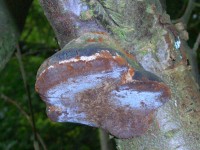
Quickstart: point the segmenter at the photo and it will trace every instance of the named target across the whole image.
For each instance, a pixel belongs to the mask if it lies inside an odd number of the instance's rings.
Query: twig
[[[200,33],[199,33],[193,48],[193,52],[197,53],[195,52],[197,51],[200,44]]]
[[[21,56],[21,52],[18,44],[16,47],[17,51],[16,54],[16,58],[17,57],[20,68],[21,73],[23,80],[25,90],[28,98],[28,102],[30,113],[32,125],[32,128],[34,136],[34,140],[37,141],[37,136],[36,131],[37,133],[34,119],[33,109],[32,108],[32,103],[30,91],[29,86],[27,82],[26,75],[24,67]]]
[[[195,0],[189,0],[187,7],[183,15],[183,16],[176,20],[172,21],[174,23],[183,22],[186,27],[188,23],[193,10],[195,7]]]
[[[30,35],[33,30],[33,28],[29,29],[28,31],[22,40],[22,41],[26,41]]]
[[[40,142],[40,143],[42,146],[44,150],[47,150],[47,148],[44,142],[44,141],[38,132],[37,133],[37,137]]]
[[[106,133],[103,129],[99,129],[100,134],[100,138],[101,150],[109,150],[110,149],[109,146],[109,137],[108,133]]]
[[[195,2],[197,3],[193,4],[197,7],[200,7],[200,3]]]
[[[24,87],[27,93],[27,81],[25,72],[24,67],[22,60],[21,51],[18,44],[17,43],[16,50],[17,48],[16,57],[17,57],[20,68],[21,73],[24,85]]]
[[[17,107],[19,111],[23,114],[31,125],[32,127],[32,123],[30,118],[27,112],[14,100],[13,100],[5,95],[3,94],[0,95],[0,96],[3,100],[12,104]]]
[[[195,4],[195,0],[189,0],[186,10],[183,16],[182,15],[182,19],[186,26],[187,26],[188,23],[193,10],[195,7],[194,2]]]
[[[12,104],[15,106],[16,106],[16,107],[26,118],[31,126],[32,128],[33,126],[33,125],[30,117],[26,111],[15,101],[17,100],[14,100],[3,94],[0,95],[0,96],[3,100]],[[37,137],[44,150],[47,150],[46,146],[42,138],[39,133],[35,133],[37,134]]]

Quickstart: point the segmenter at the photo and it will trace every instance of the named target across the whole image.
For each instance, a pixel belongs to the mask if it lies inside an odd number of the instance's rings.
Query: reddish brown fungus
[[[47,113],[50,119],[59,122],[70,122],[79,123],[102,128],[118,138],[129,138],[144,134],[148,129],[152,121],[153,112],[170,99],[170,92],[168,88],[158,77],[153,74],[148,72],[134,64],[137,64],[135,57],[122,49],[119,43],[111,39],[106,29],[93,17],[87,20],[81,19],[83,12],[90,10],[88,6],[78,1],[64,0],[61,6],[57,0],[40,0],[42,6],[48,19],[53,27],[60,45],[63,49],[55,54],[44,62],[38,71],[35,88],[47,105]],[[170,40],[167,41],[170,46]],[[68,47],[64,46],[69,43]],[[168,35],[164,38],[168,39]]]
[[[85,41],[89,42],[97,42],[97,40],[92,38],[90,38]]]
[[[103,42],[103,38],[101,36],[99,39],[98,37],[98,42],[102,43]]]
[[[47,105],[47,113],[50,119],[59,122],[71,122],[85,124],[90,126],[99,127],[104,129],[113,135],[119,138],[130,138],[144,134],[152,121],[153,112],[159,107],[169,100],[170,94],[168,87],[155,76],[146,71],[137,69],[130,65],[120,54],[117,50],[99,48],[93,45],[94,49],[85,47],[76,51],[80,52],[78,58],[71,53],[72,57],[63,57],[63,55],[70,56],[70,50],[63,50],[54,55],[44,62],[38,72],[36,84],[36,90]]]

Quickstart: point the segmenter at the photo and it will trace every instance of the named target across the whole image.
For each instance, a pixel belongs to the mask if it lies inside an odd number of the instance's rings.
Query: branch
[[[109,137],[108,133],[106,133],[103,129],[99,129],[100,139],[101,146],[101,150],[109,150]]]
[[[196,53],[200,44],[200,33],[199,33],[193,48],[193,52],[195,52]]]
[[[14,105],[25,117],[28,121],[28,122],[31,126],[32,128],[33,126],[33,125],[30,117],[26,111],[22,108],[23,107],[19,105],[16,101],[17,100],[14,100],[3,94],[0,94],[0,97],[5,101]],[[47,150],[46,146],[42,138],[39,133],[36,133],[38,139],[44,150]]]
[[[200,3],[195,2],[197,3],[193,4],[197,7],[200,7]]]
[[[80,4],[76,2],[72,4],[72,1],[64,0],[39,0],[42,7],[46,16],[52,27],[54,31],[59,44],[61,48],[65,46],[68,42],[75,38],[77,33],[78,27],[75,27],[79,24],[77,21],[77,17],[74,17],[76,16],[71,14],[73,13],[69,11],[68,8],[69,6],[72,10],[76,11],[76,8],[79,12]],[[73,8],[70,7],[74,6],[73,7]]]
[[[16,50],[17,48],[16,57],[17,57],[20,68],[21,73],[24,85],[24,87],[27,93],[28,93],[27,90],[27,83],[26,74],[24,68],[24,66],[22,60],[21,51],[18,44],[17,43]]]
[[[195,7],[194,2],[195,4],[195,0],[189,0],[188,5],[184,14],[182,17],[182,19],[186,26],[187,26],[188,23],[193,10]]]
[[[37,141],[37,132],[35,124],[33,111],[32,106],[32,101],[30,91],[29,86],[27,82],[26,75],[24,67],[22,60],[21,53],[19,46],[18,44],[16,47],[17,50],[16,54],[16,58],[17,57],[20,68],[21,74],[23,79],[24,87],[28,98],[28,102],[31,118],[32,129],[33,131],[34,137],[34,141]]]
[[[183,22],[185,24],[186,28],[188,23],[193,10],[195,7],[195,0],[189,0],[187,7],[183,15],[183,16],[178,19],[173,21],[173,23]]]
[[[33,126],[30,118],[27,112],[14,100],[13,100],[5,95],[3,94],[0,95],[0,96],[3,100],[12,104],[25,116],[31,126]]]

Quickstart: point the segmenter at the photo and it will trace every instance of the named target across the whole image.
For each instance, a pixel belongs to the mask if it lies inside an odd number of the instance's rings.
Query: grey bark
[[[160,18],[160,23],[151,27],[147,30],[155,31],[151,37],[148,37],[148,40],[153,41],[157,39],[155,43],[154,43],[156,47],[151,47],[145,37],[141,39],[142,43],[141,49],[136,49],[131,52],[135,53],[138,60],[146,70],[150,71],[157,75],[161,77],[164,82],[170,87],[172,96],[170,102],[169,102],[158,110],[155,114],[154,123],[149,129],[147,133],[140,137],[135,137],[131,139],[127,140],[117,140],[119,149],[124,150],[161,150],[159,149],[168,150],[172,150],[176,149],[185,150],[196,150],[200,149],[200,120],[199,116],[200,112],[199,110],[200,102],[199,86],[192,72],[192,69],[194,73],[197,68],[196,63],[192,63],[192,66],[186,66],[186,60],[187,58],[195,62],[195,58],[188,52],[188,46],[183,44],[185,42],[181,41],[180,47],[176,48],[176,39],[179,34],[174,28],[172,24],[170,24],[169,20],[163,22]],[[142,20],[145,22],[142,24],[147,24],[152,21],[156,21],[154,17],[152,20]],[[146,8],[153,5],[146,0]],[[162,19],[166,20],[166,14],[160,14]],[[155,15],[159,15],[159,9],[156,8]],[[141,52],[145,49],[149,51],[145,54]],[[140,34],[142,31],[137,29],[136,33]],[[132,14],[139,17],[141,14]],[[132,24],[136,24],[138,19]],[[138,41],[135,37],[133,40]]]
[[[19,37],[19,31],[18,31],[13,19],[7,8],[6,4],[5,4],[4,0],[0,0],[0,33],[1,31],[0,38],[0,70],[2,70],[10,58],[15,48],[16,42],[17,44],[17,40]]]
[[[100,138],[101,150],[112,150],[111,145],[109,138],[109,134],[103,130],[101,129],[99,129]]]
[[[195,1],[197,0],[189,0],[187,7],[184,14],[181,19],[182,22],[187,26],[188,23],[191,16],[193,10],[195,6]]]
[[[27,15],[29,7],[30,7],[32,0],[23,1],[19,0],[15,1],[7,0],[0,0],[0,45],[0,72],[4,67],[5,65],[9,60],[14,51],[24,24],[25,23],[25,19]]]

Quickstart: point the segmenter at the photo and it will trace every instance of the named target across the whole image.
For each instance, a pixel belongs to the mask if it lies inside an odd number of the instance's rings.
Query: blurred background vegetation
[[[45,111],[45,105],[36,93],[34,87],[37,70],[43,61],[57,51],[59,48],[52,30],[44,15],[42,10],[37,0],[34,0],[29,10],[25,25],[18,44],[20,49],[28,87],[24,88],[23,78],[20,69],[21,66],[19,62],[21,58],[15,57],[20,55],[15,52],[6,66],[0,73],[0,94],[2,94],[0,98],[0,149],[5,150],[29,150],[33,149],[34,137],[33,130],[31,125],[27,118],[27,114],[30,118],[30,110],[26,88],[30,89],[30,97],[32,100],[32,104],[37,132],[42,138],[48,150],[96,150],[100,149],[99,133],[97,129],[81,125],[68,123],[55,123],[50,121],[47,117]],[[196,3],[197,6],[192,13],[187,29],[189,33],[189,39],[188,43],[191,48],[194,44],[200,31],[200,3]],[[188,0],[167,0],[167,13],[170,14],[172,20],[176,20],[182,16],[187,6]],[[199,48],[198,53],[199,55]]]

